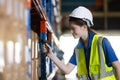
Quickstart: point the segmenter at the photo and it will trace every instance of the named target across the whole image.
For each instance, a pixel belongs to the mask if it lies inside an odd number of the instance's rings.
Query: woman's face
[[[74,22],[70,22],[70,24],[69,24],[71,32],[74,38],[79,38],[84,34],[85,28],[84,26],[80,26],[75,24]]]

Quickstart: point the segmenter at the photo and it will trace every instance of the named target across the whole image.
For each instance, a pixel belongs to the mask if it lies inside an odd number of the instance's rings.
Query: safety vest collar
[[[89,40],[88,38],[88,43],[87,47],[91,47],[93,36],[94,38],[94,33],[92,32],[88,32],[88,36]],[[82,41],[80,37],[77,47],[78,48],[84,48],[83,42]]]

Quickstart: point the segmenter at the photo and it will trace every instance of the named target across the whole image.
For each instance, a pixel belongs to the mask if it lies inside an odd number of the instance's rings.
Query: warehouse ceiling
[[[103,11],[104,1],[106,0],[62,0],[61,3],[61,10],[62,14],[63,14],[67,13],[65,14],[69,13],[75,8],[79,6],[85,6],[92,10],[93,11]],[[110,11],[120,11],[120,7],[119,6],[120,0],[108,0],[108,5],[107,3],[109,10]]]
[[[62,30],[64,33],[67,29],[68,31],[69,26],[68,28],[68,16],[72,10],[79,6],[84,6],[88,8],[93,12],[94,20],[95,26],[96,24],[95,29],[99,30],[98,29],[106,30],[104,29],[120,29],[120,22],[119,24],[120,17],[120,13],[119,15],[120,11],[120,7],[119,6],[120,0],[62,0],[61,3],[61,13],[63,17],[62,20]],[[108,16],[104,16],[104,12],[106,12],[105,9],[106,11],[106,5],[107,7],[107,15]],[[109,14],[109,12],[112,12],[113,15]],[[105,17],[107,18],[107,21],[105,21]],[[114,28],[113,26],[114,24]]]
[[[68,16],[70,13],[71,11],[72,13],[72,10],[81,5],[84,6],[85,6],[90,9],[92,9],[90,10],[94,9],[95,4],[94,0],[62,0],[61,3],[61,13],[63,17],[62,20],[62,31],[63,33],[67,31],[68,29],[69,31],[68,22]],[[102,0],[101,1],[99,4],[100,7],[99,8],[102,6],[101,2],[102,4]]]

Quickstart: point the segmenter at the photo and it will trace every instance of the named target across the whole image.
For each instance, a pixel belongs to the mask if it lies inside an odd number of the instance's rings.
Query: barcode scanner
[[[47,55],[49,51],[49,48],[46,44],[46,43],[49,44],[49,41],[48,40],[40,39],[39,41],[43,43],[43,46],[44,44],[47,49],[46,53],[45,51],[44,53]]]

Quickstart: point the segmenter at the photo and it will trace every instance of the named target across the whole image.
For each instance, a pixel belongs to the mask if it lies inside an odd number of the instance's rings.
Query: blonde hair
[[[97,34],[99,33],[95,30],[89,27],[88,26],[88,31],[91,32],[95,33],[93,34]]]

